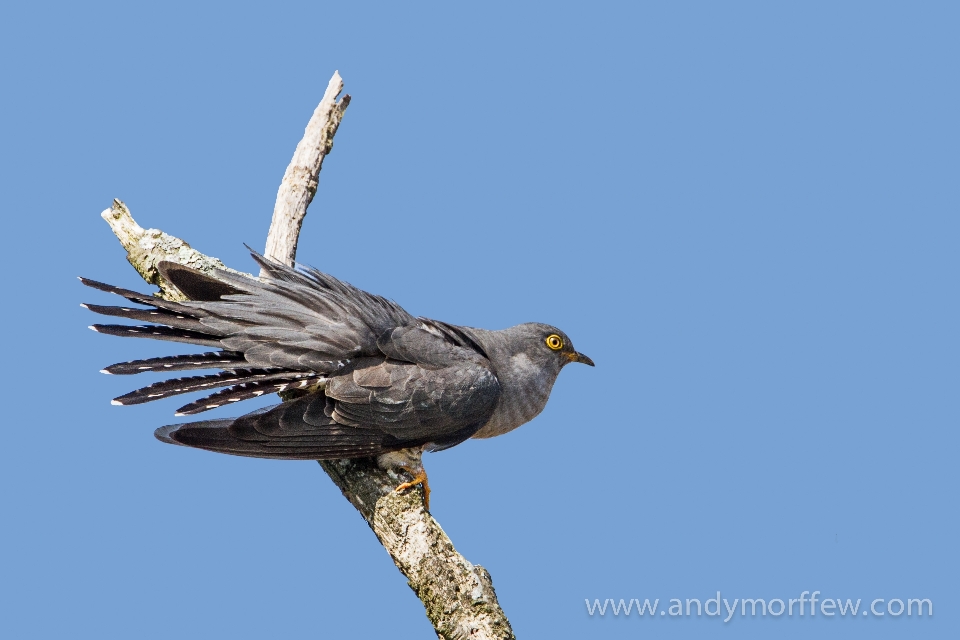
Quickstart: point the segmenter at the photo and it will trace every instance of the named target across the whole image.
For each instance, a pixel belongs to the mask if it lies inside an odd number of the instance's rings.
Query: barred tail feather
[[[117,375],[130,375],[145,372],[178,371],[200,369],[231,369],[246,361],[242,353],[230,351],[215,351],[206,353],[159,357],[130,361],[111,365],[102,370],[105,373]]]
[[[232,385],[257,380],[273,380],[282,381],[293,380],[304,375],[294,372],[263,369],[238,369],[210,375],[176,378],[158,382],[115,398],[112,403],[122,405],[131,405],[143,403],[185,393]]]
[[[184,313],[188,315],[196,314],[196,310],[180,303],[169,301],[146,294],[118,287],[82,277],[78,277],[81,283],[89,287],[102,291],[115,294],[137,303],[151,306],[173,312]]]
[[[130,337],[149,338],[177,342],[181,342],[203,346],[218,347],[223,346],[219,338],[207,334],[160,325],[142,325],[138,326],[122,325],[110,325],[94,324],[89,328],[99,333],[123,337]]]
[[[209,333],[209,328],[203,326],[197,317],[156,308],[144,309],[110,306],[105,306],[83,303],[81,306],[97,314],[113,316],[166,325],[171,327],[203,333]]]
[[[308,375],[295,376],[286,379],[256,380],[245,382],[184,405],[175,411],[177,416],[193,415],[228,404],[259,397],[265,394],[280,393],[289,389],[305,389],[325,382],[326,379]]]

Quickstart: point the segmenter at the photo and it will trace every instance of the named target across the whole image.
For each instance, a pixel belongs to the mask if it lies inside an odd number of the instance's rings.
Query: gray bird
[[[158,264],[161,275],[190,300],[176,303],[82,278],[84,285],[119,295],[149,308],[82,305],[95,313],[155,323],[150,325],[92,325],[91,330],[112,335],[184,342],[219,349],[208,353],[143,359],[111,365],[102,371],[111,374],[219,369],[219,373],[164,380],[116,398],[113,404],[132,405],[190,392],[226,388],[182,406],[175,415],[191,415],[270,393],[279,393],[285,402],[238,417],[177,424],[158,428],[154,435],[164,442],[249,457],[323,460],[377,456],[382,467],[402,467],[415,477],[398,491],[423,483],[426,504],[430,494],[419,453],[447,449],[471,437],[486,438],[506,433],[533,419],[543,410],[560,370],[571,361],[594,366],[591,359],[575,350],[565,333],[547,324],[528,323],[497,331],[463,327],[411,315],[398,305],[311,268],[291,268],[251,252],[266,277],[259,280],[221,270],[212,276],[170,261]]]

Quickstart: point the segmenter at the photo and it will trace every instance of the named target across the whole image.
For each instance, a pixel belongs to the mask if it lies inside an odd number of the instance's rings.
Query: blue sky
[[[138,382],[96,373],[111,362],[177,351],[177,347],[109,338],[86,330],[93,318],[77,304],[110,299],[77,284],[77,274],[145,290],[99,213],[121,197],[144,227],[158,227],[239,269],[253,268],[242,243],[262,248],[280,178],[333,70],[340,70],[352,99],[300,238],[299,259],[426,316],[491,329],[536,320],[560,326],[598,366],[565,369],[542,416],[507,436],[427,456],[435,515],[465,557],[490,569],[501,603],[520,637],[953,638],[958,632],[957,413],[960,94],[956,80],[959,12],[953,3],[663,3],[339,5],[310,4],[9,4],[0,11],[0,189],[5,203],[5,437],[0,452],[0,504],[4,512],[0,569],[0,636],[21,638],[432,637],[421,606],[367,527],[314,463],[251,460],[167,447],[153,440],[154,427],[172,422],[176,402],[116,408],[108,403]],[[706,599],[797,599],[804,590],[843,600],[931,598],[934,616],[714,616],[589,616],[584,599]]]

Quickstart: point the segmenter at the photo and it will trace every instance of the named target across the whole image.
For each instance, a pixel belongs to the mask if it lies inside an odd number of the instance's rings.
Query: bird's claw
[[[422,467],[417,470],[404,466],[400,468],[412,475],[413,479],[409,482],[405,482],[396,487],[395,492],[400,493],[418,485],[422,485],[424,498],[424,508],[429,511],[430,495],[431,491],[429,485],[426,472]]]

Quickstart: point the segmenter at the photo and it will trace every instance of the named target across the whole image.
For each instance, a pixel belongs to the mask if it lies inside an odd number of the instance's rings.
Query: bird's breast
[[[490,419],[471,437],[478,438],[487,438],[504,434],[530,421],[543,410],[549,397],[556,375],[537,367],[525,354],[521,353],[510,357],[506,366],[497,367],[497,376],[500,382],[501,391],[497,405]]]

